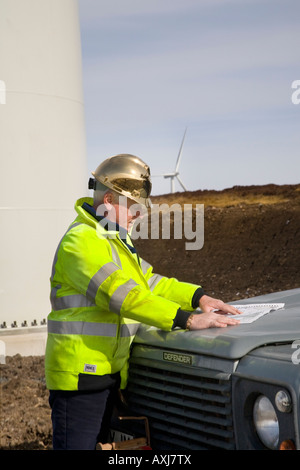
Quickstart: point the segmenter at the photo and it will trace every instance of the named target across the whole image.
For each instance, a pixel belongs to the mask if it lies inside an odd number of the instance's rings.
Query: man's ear
[[[104,204],[109,204],[110,206],[113,202],[113,194],[109,191],[105,193],[103,200]]]

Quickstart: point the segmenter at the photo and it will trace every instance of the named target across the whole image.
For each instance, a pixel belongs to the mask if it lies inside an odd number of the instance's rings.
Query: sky
[[[106,157],[121,153],[130,153],[141,157],[151,168],[154,195],[170,193],[170,181],[158,175],[173,171],[185,129],[186,133],[179,170],[181,178],[188,190],[211,189],[219,190],[237,185],[290,184],[300,183],[300,104],[293,104],[293,82],[300,79],[300,0],[79,0],[88,169],[90,174]],[[178,181],[174,190],[183,191]]]

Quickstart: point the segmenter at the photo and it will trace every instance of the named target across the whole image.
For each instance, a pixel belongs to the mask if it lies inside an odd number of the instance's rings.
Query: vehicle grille
[[[126,396],[130,410],[136,415],[148,416],[150,427],[152,449],[157,450],[174,450],[235,449],[232,414],[230,374],[193,367],[187,367],[180,364],[171,364],[144,358],[132,357],[130,361],[129,374],[129,379]]]

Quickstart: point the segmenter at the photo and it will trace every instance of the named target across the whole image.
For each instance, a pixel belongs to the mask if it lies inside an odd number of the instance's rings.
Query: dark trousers
[[[50,391],[49,401],[52,411],[51,415],[53,431],[53,450],[95,450],[96,442],[107,442],[110,421],[116,393],[115,389],[106,388],[100,391],[85,392],[79,391]]]

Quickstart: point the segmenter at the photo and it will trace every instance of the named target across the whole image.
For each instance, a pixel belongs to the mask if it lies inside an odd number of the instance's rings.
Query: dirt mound
[[[135,244],[144,258],[150,260],[157,272],[166,275],[174,275],[181,280],[203,285],[207,292],[226,301],[229,301],[270,292],[299,287],[300,245],[300,185],[234,187],[221,191],[200,191],[172,194],[151,199],[156,204],[204,204],[204,244],[201,250],[185,251],[185,240],[149,240],[137,240]]]
[[[152,264],[156,272],[169,276],[174,276],[183,281],[189,281],[203,285],[208,294],[226,301],[236,300],[277,291],[299,287],[300,245],[300,185],[264,186],[235,187],[221,191],[199,191],[171,194],[152,198],[153,204],[204,204],[204,244],[202,250],[185,251],[185,240],[171,238],[154,240],[138,239],[135,244],[141,256]],[[48,393],[45,387],[43,367],[44,357],[8,357],[6,365],[0,365],[0,449],[51,449],[51,429],[50,410],[48,404]]]

